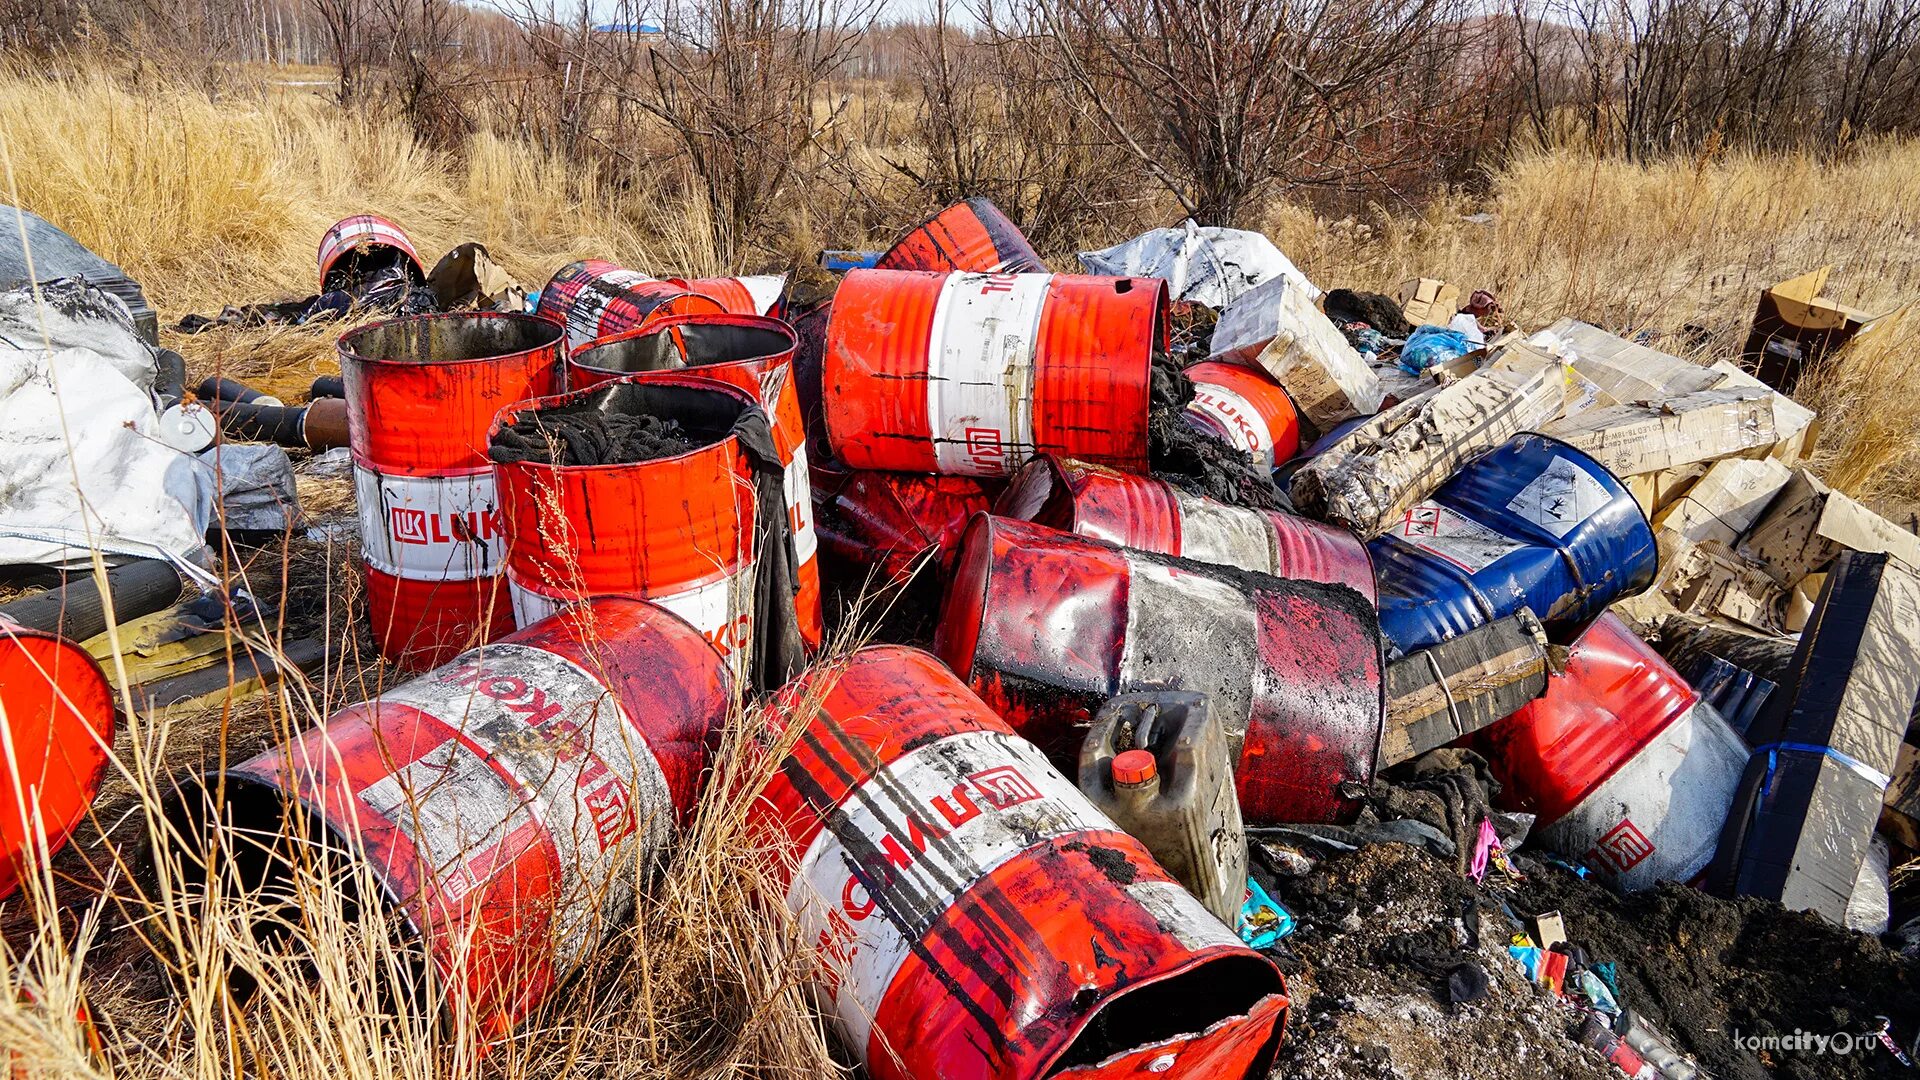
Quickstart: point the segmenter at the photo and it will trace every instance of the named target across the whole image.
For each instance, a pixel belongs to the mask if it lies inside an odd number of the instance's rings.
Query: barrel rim
[[[717,391],[753,409],[762,408],[758,398],[741,388],[717,379],[693,375],[681,375],[677,371],[669,373],[643,373],[600,382],[588,388],[514,402],[499,410],[487,431],[487,443],[522,411],[560,407],[621,385],[673,386],[700,391]],[[490,468],[540,470],[559,475],[572,475],[591,471],[600,476],[608,472],[685,460],[733,443],[736,454],[744,453],[737,434],[730,432],[719,440],[695,447],[680,454],[637,461],[594,465],[572,465],[528,460],[513,462],[490,462]]]
[[[85,775],[75,774],[74,779],[85,796],[64,821],[49,821],[43,794],[30,805],[39,812],[49,858],[64,848],[87,816],[103,782],[112,756],[112,745],[119,726],[119,707],[116,701],[115,686],[97,659],[77,643],[56,633],[0,621],[0,647],[14,649],[22,639],[45,642],[75,661],[80,677],[89,678],[107,706],[97,716],[88,716],[76,707],[55,712],[69,712],[81,723],[89,726],[105,745],[104,749],[90,741],[84,745],[97,752],[98,760]],[[0,892],[1,898],[18,889],[25,867],[12,866],[0,870],[0,879],[13,876],[12,887]],[[69,706],[78,704],[72,693],[61,687],[56,687]],[[9,853],[8,862],[28,852],[24,847],[20,852]],[[23,828],[32,833],[32,821],[22,821]],[[53,723],[49,721],[49,734],[53,734]]]
[[[347,331],[337,339],[336,348],[340,360],[369,368],[392,370],[446,369],[469,365],[484,365],[533,357],[550,351],[557,362],[564,355],[565,327],[558,321],[530,313],[503,311],[458,311],[415,314],[379,320]],[[485,356],[427,360],[406,360],[383,356],[371,356],[358,351],[349,343],[365,335],[421,320],[450,320],[473,321],[482,319],[502,319],[552,331],[553,340],[529,347]]]
[[[657,319],[646,319],[636,326],[584,342],[568,350],[567,363],[570,367],[600,375],[623,377],[643,373],[623,371],[593,365],[580,359],[589,351],[610,346],[684,325],[715,325],[762,329],[783,335],[787,344],[783,351],[667,370],[689,372],[732,364],[752,364],[790,360],[799,343],[797,333],[787,321],[771,316],[725,312],[713,313],[693,312],[668,314]],[[712,300],[701,293],[691,292],[687,294]],[[645,373],[660,376],[665,370]]]

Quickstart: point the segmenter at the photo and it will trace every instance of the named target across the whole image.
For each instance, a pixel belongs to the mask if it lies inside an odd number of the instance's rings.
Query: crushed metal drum
[[[805,725],[761,794],[757,823],[794,856],[786,901],[821,958],[817,989],[826,1017],[876,1080],[1161,1076],[1224,1078],[1264,1076],[1281,1036],[1288,1002],[1283,977],[1155,864],[1145,848],[1110,822],[1030,744],[1019,738],[935,658],[916,649],[879,645],[814,670],[783,692],[767,739],[778,739],[783,724]]]
[[[951,564],[964,528],[974,514],[987,511],[1005,483],[993,479],[850,470],[817,465],[812,471],[816,520],[821,545],[829,554],[853,566],[876,568],[886,581],[904,581],[924,564],[943,574]]]
[[[498,411],[514,402],[554,394],[560,374],[562,329],[554,323],[523,313],[472,312],[408,317],[376,323],[343,335],[338,347],[347,401],[347,424],[355,468],[356,495],[367,575],[367,607],[376,642],[385,658],[418,669],[438,665],[477,641],[513,629],[513,617],[501,580],[504,540],[486,438]]]
[[[485,1039],[506,1036],[632,914],[635,884],[693,813],[713,741],[735,698],[726,663],[698,631],[660,606],[611,597],[594,601],[480,648],[333,716],[296,739],[189,785],[168,808],[182,846],[172,851],[190,881],[214,877],[263,901],[265,907],[296,902],[296,874],[347,873],[357,861],[437,974],[447,1010]]]
[[[835,295],[826,331],[821,380],[823,422],[836,460],[855,468],[978,476],[1006,476],[1035,453],[1056,453],[1137,471],[1147,469],[1152,356],[1168,347],[1167,288],[1164,280],[1040,274],[992,274],[862,270],[849,273]]]
[[[1095,710],[1116,694],[1145,689],[1186,689],[1209,694],[1210,707],[1236,742],[1234,758],[1243,815],[1248,824],[1351,821],[1361,807],[1354,788],[1370,783],[1383,726],[1383,665],[1377,617],[1367,595],[1347,585],[1283,578],[1142,552],[1012,519],[980,514],[967,528],[936,629],[935,649],[1013,728],[1062,763],[1077,761],[1081,740]]]

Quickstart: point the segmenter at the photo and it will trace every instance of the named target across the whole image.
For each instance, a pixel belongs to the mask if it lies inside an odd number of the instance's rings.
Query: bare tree
[[[366,21],[367,0],[310,0],[313,9],[324,29],[330,56],[336,72],[336,98],[343,107],[353,105],[358,88],[359,74],[364,62],[364,25]]]

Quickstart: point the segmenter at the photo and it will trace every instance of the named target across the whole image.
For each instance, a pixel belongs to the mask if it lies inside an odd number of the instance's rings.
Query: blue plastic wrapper
[[[1296,927],[1294,917],[1267,893],[1257,880],[1250,878],[1246,895],[1238,920],[1237,931],[1244,942],[1251,948],[1263,949],[1271,946],[1292,933]]]
[[[1419,374],[1431,367],[1452,361],[1476,348],[1463,333],[1432,325],[1421,325],[1414,330],[1399,353],[1398,367],[1409,374]]]

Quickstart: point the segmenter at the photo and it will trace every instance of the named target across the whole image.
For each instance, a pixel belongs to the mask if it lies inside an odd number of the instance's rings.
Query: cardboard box
[[[1775,402],[1776,423],[1781,439],[1767,455],[1791,466],[1806,456],[1813,446],[1818,434],[1818,419],[1815,411],[1781,394]],[[1716,388],[1723,389],[1735,388],[1772,389],[1734,363],[1723,360],[1715,363],[1710,369],[1723,377]]]
[[[1380,408],[1384,393],[1378,377],[1303,288],[1283,275],[1266,281],[1238,297],[1222,313],[1216,326],[1211,351],[1212,359],[1264,368],[1284,387],[1303,416],[1323,433],[1346,419],[1372,414]]]
[[[1638,402],[1591,410],[1553,422],[1540,430],[1589,453],[1618,476],[1629,476],[1770,449],[1780,440],[1775,402],[1786,400],[1768,391],[1737,388],[1699,391],[1655,404]]]
[[[1874,318],[1859,309],[1822,297],[1832,269],[1829,265],[1776,284],[1761,292],[1750,336],[1743,350],[1743,358],[1754,366],[1761,379],[1773,388],[1790,394],[1807,365],[1816,362],[1869,329]]]
[[[1696,462],[1687,465],[1626,478],[1624,482],[1650,520],[1682,497],[1706,474],[1712,463]]]
[[[1513,616],[1494,621],[1444,643],[1411,654],[1387,666],[1387,718],[1380,747],[1379,764],[1383,767],[1404,762],[1498,721],[1545,693],[1550,669],[1546,632],[1532,612],[1524,607]]]
[[[1416,326],[1425,324],[1445,327],[1459,308],[1461,291],[1458,287],[1438,279],[1418,278],[1407,281],[1400,286],[1397,295],[1408,322]]]
[[[1711,878],[1720,891],[1778,899],[1792,908],[1813,910],[1841,926],[1920,694],[1920,578],[1884,553],[1846,552],[1838,561],[1791,662],[1797,681],[1782,706],[1764,711],[1751,734],[1756,746],[1723,836]]]
[[[1300,513],[1351,528],[1367,540],[1380,535],[1472,458],[1501,445],[1517,433],[1538,429],[1561,409],[1564,399],[1562,367],[1557,361],[1537,361],[1530,371],[1490,364],[1463,380],[1413,398],[1363,423],[1297,471],[1291,482],[1292,501]]]
[[[1766,569],[1782,587],[1792,587],[1810,574],[1823,570],[1844,551],[1887,552],[1911,569],[1920,569],[1920,537],[1893,524],[1842,493],[1835,492],[1806,470],[1799,468],[1738,546],[1742,555]]]
[[[1764,632],[1778,631],[1785,600],[1783,592],[1763,570],[1746,562],[1725,545],[1713,540],[1694,543],[1669,530],[1658,534],[1663,567],[1659,590],[1680,611],[1699,616],[1728,620]]]
[[[1719,387],[1724,377],[1709,368],[1619,337],[1575,319],[1564,318],[1529,339],[1538,345],[1565,350],[1573,368],[1619,402],[1659,401]]]
[[[1713,462],[1698,481],[1690,485],[1683,494],[1658,510],[1653,522],[1656,528],[1669,529],[1696,543],[1713,539],[1731,549],[1753,525],[1793,475],[1791,468],[1772,459],[1735,459]]]

